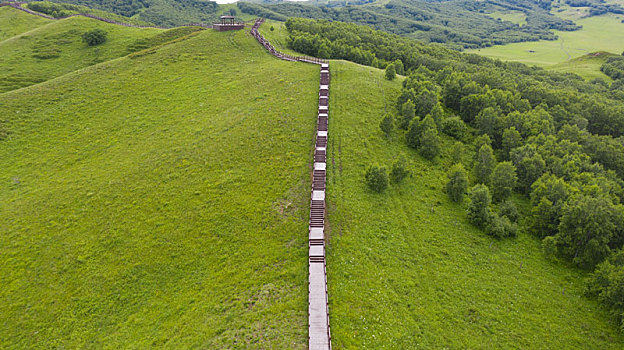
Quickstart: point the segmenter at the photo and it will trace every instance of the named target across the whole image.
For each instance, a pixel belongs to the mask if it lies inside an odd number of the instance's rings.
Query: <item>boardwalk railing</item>
[[[314,57],[306,56],[295,56],[283,53],[276,50],[273,45],[260,34],[258,30],[260,26],[264,21],[264,19],[260,18],[255,21],[255,22],[251,30],[251,34],[273,55],[281,59],[291,61],[295,61],[311,63],[318,64],[327,64],[330,62],[328,60]]]
[[[325,237],[324,233],[326,213],[325,191],[326,187],[326,156],[328,133],[329,101],[329,89],[330,79],[329,64],[327,60],[305,56],[292,56],[277,51],[257,30],[265,20],[260,18],[256,20],[251,30],[251,34],[273,55],[284,60],[321,64],[320,77],[318,112],[316,142],[314,154],[314,167],[312,177],[312,184],[309,227],[309,350],[331,350],[331,336],[329,318],[325,250]]]

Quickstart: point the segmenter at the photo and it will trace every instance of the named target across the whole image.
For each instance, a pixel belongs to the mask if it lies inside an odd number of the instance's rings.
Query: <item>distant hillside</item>
[[[461,0],[440,1],[397,0],[357,3],[353,6],[351,2],[319,2],[316,6],[284,2],[261,4],[241,2],[237,5],[244,12],[284,21],[288,17],[298,17],[348,22],[367,25],[379,30],[402,35],[428,42],[444,43],[452,48],[470,48],[485,47],[515,42],[532,41],[543,39],[552,40],[556,38],[550,31],[551,29],[568,30],[575,30],[579,28],[572,21],[559,18],[549,14],[551,4],[549,1],[509,0],[478,2]],[[508,11],[513,10],[526,16],[526,25],[521,25],[508,21],[502,21],[487,14],[503,10]]]
[[[54,2],[76,4],[106,11],[156,24],[160,26],[171,27],[190,23],[205,22],[209,22],[215,19],[219,6],[216,2],[200,0],[132,0],[127,1],[109,0],[53,0]]]

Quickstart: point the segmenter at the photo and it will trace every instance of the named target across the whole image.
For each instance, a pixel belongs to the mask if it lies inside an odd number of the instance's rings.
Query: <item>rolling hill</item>
[[[60,20],[48,20],[8,7],[0,7],[0,15],[23,21],[24,32],[6,39],[0,42],[0,64],[4,68],[0,73],[0,93],[42,82],[88,66],[123,56],[129,53],[127,48],[137,40],[145,40],[163,31],[159,29],[147,28],[129,28],[103,22],[94,19],[82,17],[73,17]],[[108,34],[108,40],[104,44],[92,47],[83,42],[81,35],[86,32],[95,28],[105,30]],[[10,21],[0,23],[0,30],[7,33],[12,25]],[[42,23],[47,23],[43,26],[38,26]]]
[[[154,347],[177,348],[305,348],[307,327],[306,309],[308,181],[317,107],[318,67],[282,62],[267,54],[246,32],[226,33],[204,31],[188,39],[69,73],[44,83],[0,94],[3,136],[0,146],[0,254],[3,262],[0,271],[0,347],[5,348],[137,348]]]
[[[221,33],[213,31],[184,32],[111,27],[108,47],[102,46],[101,61],[96,61],[74,42],[67,44],[67,64],[45,78],[0,94],[0,237],[0,348],[112,348],[305,349],[307,345],[307,283],[309,194],[318,100],[318,66],[281,61],[269,55],[246,31]],[[441,156],[430,162],[406,145],[403,130],[384,137],[378,126],[383,115],[394,110],[405,79],[385,80],[383,70],[333,59],[328,154],[328,276],[333,348],[338,349],[385,348],[553,348],[622,349],[624,338],[612,314],[583,292],[586,273],[563,261],[551,261],[541,250],[541,240],[522,229],[515,239],[494,239],[468,222],[465,205],[450,202],[443,190],[455,140],[441,136]],[[571,77],[418,43],[413,46],[392,36],[369,33],[381,45],[387,40],[401,50],[414,49],[412,63],[416,72],[466,73],[466,77],[503,89],[520,91],[519,80],[537,107],[555,89],[565,85],[566,96],[583,108],[585,93],[613,101],[606,88]],[[83,19],[46,22],[23,19],[4,44],[12,67],[26,76],[34,71],[51,72],[54,64],[26,58],[35,48],[26,37],[52,44],[74,24],[101,26]],[[387,167],[400,156],[406,157],[411,176],[381,194],[371,192],[363,182],[366,167],[376,163]],[[287,47],[286,31],[282,23],[268,22],[260,30],[280,49]],[[619,122],[613,115],[608,121],[585,119],[585,127],[593,128],[604,137],[621,132],[608,122]],[[515,193],[513,201],[524,214],[531,209],[526,197]],[[474,159],[474,150],[466,150],[463,159]],[[477,91],[477,82],[461,82]]]

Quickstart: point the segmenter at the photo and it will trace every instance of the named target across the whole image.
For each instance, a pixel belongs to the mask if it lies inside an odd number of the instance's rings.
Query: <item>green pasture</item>
[[[624,337],[613,318],[593,300],[583,296],[583,272],[548,260],[540,250],[540,241],[522,231],[516,239],[497,240],[468,224],[464,205],[452,204],[445,194],[446,172],[450,166],[451,140],[444,137],[442,157],[436,162],[427,161],[406,146],[402,133],[395,132],[387,139],[378,126],[385,112],[391,110],[401,87],[401,81],[389,82],[383,78],[383,71],[340,61],[332,61],[330,68],[332,73],[328,172],[329,240],[327,261],[332,339],[334,349],[623,349]],[[399,185],[392,185],[382,194],[373,193],[364,183],[364,170],[373,163],[389,168],[400,155],[407,158],[412,175]],[[463,158],[467,165],[472,157],[472,150],[467,150]],[[526,201],[518,196],[516,201],[522,209]]]
[[[3,68],[0,72],[0,93],[42,82],[88,66],[123,56],[129,53],[129,46],[133,44],[138,40],[144,40],[164,31],[152,28],[131,28],[107,23],[84,17],[73,17],[65,19],[52,21],[46,25],[15,36],[0,43],[0,64]],[[82,39],[82,34],[96,28],[103,29],[108,33],[106,43],[95,46],[88,46]],[[8,23],[0,22],[0,28],[6,30]],[[21,15],[21,10],[9,9],[15,14]],[[28,15],[34,19],[39,17]]]
[[[307,234],[311,166],[318,97],[318,66],[280,61],[269,55],[246,31],[228,32],[203,31],[188,39],[86,68],[34,86],[0,94],[0,268],[0,348],[7,349],[252,349],[305,349],[307,345]],[[121,27],[112,36],[110,50],[102,48],[100,54],[115,52],[145,32]]]
[[[558,70],[557,67],[549,67],[593,52],[604,51],[620,55],[624,49],[624,23],[620,22],[622,16],[605,15],[594,17],[584,18],[574,21],[584,27],[580,30],[571,32],[555,31],[559,38],[555,41],[524,42],[473,50],[468,52],[477,53],[492,58],[504,60],[521,62],[526,64],[552,68]],[[605,76],[596,71],[596,66],[582,68],[578,73],[586,77]],[[569,71],[569,67],[565,67],[562,71]]]
[[[297,56],[302,54],[288,48],[287,43],[288,32],[285,25],[285,22],[281,22],[272,20],[266,20],[259,29],[259,31],[275,48],[281,52]],[[273,31],[269,30],[273,26]]]
[[[4,7],[0,7],[0,45],[3,41],[20,34],[45,25],[55,21],[48,19],[42,17],[30,15],[22,11],[16,10],[10,7],[6,6]]]

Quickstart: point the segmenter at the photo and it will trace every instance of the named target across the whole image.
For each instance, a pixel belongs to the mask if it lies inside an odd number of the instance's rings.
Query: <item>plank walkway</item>
[[[327,60],[305,56],[294,56],[285,54],[278,51],[258,32],[258,28],[265,20],[260,18],[256,21],[251,30],[251,34],[273,55],[284,60],[320,64],[320,79],[317,130],[314,157],[314,167],[312,177],[312,184],[309,227],[309,303],[308,307],[309,325],[309,350],[331,350],[331,337],[329,321],[327,283],[325,251],[325,238],[324,233],[326,214],[325,189],[326,179],[326,151],[328,134],[329,98],[329,89],[330,77],[329,64]]]

